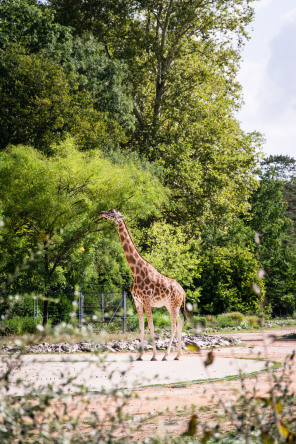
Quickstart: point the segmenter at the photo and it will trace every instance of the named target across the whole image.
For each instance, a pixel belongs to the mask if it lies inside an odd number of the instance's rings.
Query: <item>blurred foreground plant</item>
[[[126,442],[132,439],[131,427],[136,430],[140,425],[141,421],[136,422],[125,413],[125,407],[129,399],[133,396],[132,391],[120,388],[120,378],[124,377],[128,370],[119,372],[107,358],[107,354],[100,350],[83,356],[83,360],[79,360],[78,364],[84,363],[82,367],[78,366],[78,370],[74,369],[77,359],[68,354],[66,358],[54,357],[50,362],[50,374],[44,379],[45,367],[49,360],[37,355],[33,358],[26,356],[26,345],[40,344],[49,332],[38,324],[36,335],[24,336],[22,340],[16,338],[14,352],[6,355],[1,350],[0,361],[0,443],[24,442],[41,443],[73,443]],[[93,340],[89,329],[85,327],[75,327],[71,324],[60,323],[50,330],[50,334],[68,341],[75,335],[79,335],[85,342]],[[102,382],[102,387],[95,391],[89,389],[89,381],[98,371],[104,372],[104,381],[108,381],[106,388]],[[84,370],[90,378],[78,379]],[[74,303],[72,317],[74,322],[76,308]],[[60,361],[65,361],[63,367],[59,370]],[[37,367],[41,370],[37,374]]]

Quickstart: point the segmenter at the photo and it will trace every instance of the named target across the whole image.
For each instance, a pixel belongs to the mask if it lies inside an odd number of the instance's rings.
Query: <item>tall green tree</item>
[[[276,179],[282,181],[283,185],[282,193],[287,206],[286,211],[286,216],[293,221],[293,226],[290,234],[294,237],[293,245],[296,245],[296,161],[293,157],[282,155],[273,155],[269,156],[261,162],[261,172],[272,172]]]
[[[268,167],[268,163],[264,161],[262,166],[262,170],[259,174],[260,178],[260,185],[258,189],[254,194],[251,201],[252,205],[252,217],[249,223],[255,232],[259,233],[260,237],[260,244],[258,254],[258,258],[261,268],[265,269],[266,273],[265,279],[266,297],[274,313],[279,314],[291,311],[296,308],[295,289],[295,273],[293,269],[293,258],[295,249],[291,235],[291,231],[293,224],[287,213],[287,202],[284,196],[285,181],[281,179],[285,174],[282,166],[275,169],[273,160]],[[276,172],[281,170],[279,176]]]
[[[115,146],[123,139],[124,135],[122,128],[105,113],[97,111],[94,107],[94,101],[87,91],[79,92],[74,75],[71,85],[62,67],[54,61],[38,53],[32,54],[27,54],[25,49],[12,45],[8,51],[0,50],[0,99],[1,103],[0,114],[0,149],[4,149],[9,144],[28,143],[45,152],[49,150],[51,143],[61,141],[70,133],[75,137],[82,148],[110,147]]]
[[[4,227],[1,240],[2,273],[13,273],[16,266],[35,253],[34,267],[24,271],[23,280],[27,280],[31,286],[31,290],[39,288],[45,295],[43,315],[44,324],[47,324],[49,299],[53,285],[65,282],[65,276],[72,264],[77,263],[77,256],[89,251],[90,246],[98,240],[97,234],[102,228],[98,220],[98,212],[103,209],[121,206],[126,213],[138,217],[145,217],[157,213],[166,200],[166,190],[154,176],[138,162],[115,163],[105,158],[97,151],[90,154],[78,151],[70,140],[54,147],[52,157],[47,157],[30,147],[22,146],[12,146],[0,154],[0,185],[1,189],[0,206],[3,215]]]
[[[74,27],[78,35],[82,35],[87,27],[105,44],[107,56],[125,61],[129,69],[129,78],[133,91],[134,111],[137,121],[136,130],[130,138],[128,147],[163,165],[167,185],[173,190],[171,204],[166,216],[168,221],[192,227],[194,223],[199,230],[205,221],[221,221],[226,212],[230,218],[248,210],[248,198],[256,185],[252,172],[257,162],[255,152],[261,141],[257,134],[244,134],[234,116],[234,112],[240,104],[240,87],[235,80],[239,64],[239,49],[247,37],[246,28],[253,16],[252,2],[246,0],[214,1],[193,0],[188,2],[173,0],[124,1],[119,3],[112,0],[82,2],[78,0],[65,1],[61,0],[52,0],[49,4],[61,24]]]
[[[201,273],[195,280],[195,284],[200,288],[199,309],[202,314],[219,314],[224,312],[239,311],[243,313],[258,313],[260,301],[257,294],[252,289],[252,283],[259,281],[257,275],[259,268],[259,263],[255,256],[248,248],[244,247],[229,246],[227,247],[216,247],[201,254]],[[264,298],[264,286],[261,282],[261,297]]]
[[[194,284],[194,280],[199,277],[201,272],[200,261],[201,251],[197,240],[188,238],[182,227],[177,227],[163,222],[157,221],[152,224],[148,229],[142,229],[136,231],[135,241],[140,250],[143,251],[143,257],[147,260],[160,272],[169,277],[177,280],[182,286],[186,293],[186,299],[195,302],[199,296],[199,290]]]
[[[190,53],[205,55],[211,58],[215,53],[214,48],[218,48],[221,54],[216,54],[216,63],[230,75],[229,67],[233,65],[233,58],[237,59],[231,47],[234,41],[239,45],[246,36],[246,26],[252,19],[253,11],[250,0],[215,0],[211,1],[195,0],[184,2],[173,0],[142,0],[124,1],[119,4],[113,0],[80,2],[80,0],[52,0],[50,4],[56,12],[58,20],[63,24],[73,26],[79,34],[83,34],[85,29],[91,29],[98,38],[105,43],[106,51],[109,55],[125,59],[129,63],[135,86],[135,113],[141,125],[148,125],[153,132],[157,131],[159,121],[162,111],[165,98],[169,93],[170,77],[178,63],[182,62]],[[145,94],[151,95],[147,101]]]
[[[61,42],[53,41],[44,50],[45,55],[52,58],[62,66],[70,81],[74,77],[80,91],[88,91],[94,102],[94,108],[101,112],[108,112],[110,117],[119,123],[126,130],[131,131],[134,129],[135,119],[133,115],[133,106],[131,94],[131,85],[126,81],[127,75],[127,68],[125,62],[115,59],[110,59],[106,56],[103,44],[94,38],[92,34],[87,33],[80,37],[76,37],[70,36]]]
[[[92,36],[87,29],[82,37],[74,37],[72,27],[64,26],[56,22],[54,12],[43,3],[33,0],[4,0],[0,5],[1,26],[0,31],[0,49],[10,51],[13,44],[23,46],[29,54],[36,54],[42,52],[42,56],[52,59],[62,67],[71,86],[78,86],[79,91],[88,91],[93,99],[94,108],[101,112],[108,112],[110,116],[126,129],[132,130],[134,125],[133,108],[130,89],[126,82],[126,63],[115,59],[110,60],[105,53],[104,45]]]
[[[0,5],[0,15],[1,19],[0,36],[0,48],[4,49],[13,44],[18,44],[24,46],[31,52],[38,52],[50,43],[68,40],[71,35],[71,29],[61,25],[55,21],[54,14],[44,3],[41,3],[37,0],[1,0]]]

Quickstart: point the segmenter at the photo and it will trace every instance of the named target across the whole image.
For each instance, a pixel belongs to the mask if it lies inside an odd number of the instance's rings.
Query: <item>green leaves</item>
[[[261,241],[259,251],[260,259],[262,268],[266,271],[265,283],[266,287],[266,294],[272,306],[274,313],[292,313],[296,306],[295,296],[293,291],[295,279],[294,267],[295,259],[295,243],[293,231],[293,223],[289,216],[293,216],[292,204],[290,207],[292,212],[288,212],[288,207],[285,192],[293,182],[293,177],[285,179],[286,175],[290,176],[293,163],[290,159],[283,156],[274,156],[265,160],[262,165],[262,170],[260,173],[260,186],[257,191],[253,195],[251,200],[252,208],[252,219],[249,224],[254,230],[260,234]]]
[[[76,83],[70,84],[61,66],[52,60],[40,54],[27,54],[25,50],[11,45],[8,51],[0,51],[0,70],[2,74],[0,81],[0,99],[2,104],[0,112],[0,149],[4,149],[9,144],[28,143],[44,152],[50,154],[50,146],[55,142],[59,142],[65,139],[68,133],[72,134],[83,149],[104,148],[115,146],[124,138],[123,130],[114,120],[110,119],[106,113],[100,112],[94,108],[94,101],[88,92],[78,92]]]
[[[166,200],[166,190],[150,172],[135,161],[117,164],[104,157],[99,152],[85,153],[78,151],[72,139],[67,139],[64,143],[52,147],[53,156],[47,157],[31,147],[23,146],[12,146],[0,154],[0,184],[1,190],[0,205],[5,225],[2,236],[0,247],[2,251],[2,270],[7,269],[13,271],[18,261],[22,262],[23,258],[30,254],[30,250],[40,250],[40,254],[34,258],[34,267],[26,267],[22,274],[31,285],[31,290],[35,288],[48,288],[55,283],[64,283],[66,274],[79,277],[80,283],[84,272],[95,266],[96,256],[93,249],[102,236],[104,229],[105,235],[111,231],[115,234],[113,225],[101,224],[98,218],[98,212],[107,208],[120,207],[127,216],[138,217],[147,217],[157,213]],[[80,274],[75,274],[75,268],[80,270]]]
[[[160,272],[169,277],[177,280],[186,290],[186,299],[197,301],[199,294],[198,289],[193,285],[193,281],[200,276],[199,242],[193,239],[188,238],[181,227],[175,227],[162,221],[159,221],[152,224],[148,230],[142,229],[137,235],[135,240],[136,244],[141,246],[143,250],[143,256]]]
[[[280,155],[266,160],[260,184],[255,174],[262,137],[257,133],[244,134],[235,116],[241,102],[241,89],[236,80],[240,59],[240,49],[247,36],[246,28],[253,16],[252,0],[213,1],[105,0],[101,1],[55,0],[46,3],[35,0],[3,0],[0,5],[0,149],[5,151],[1,157],[1,206],[6,225],[1,235],[7,244],[2,244],[5,264],[19,263],[40,245],[47,250],[47,267],[38,256],[36,271],[28,280],[35,286],[39,274],[52,273],[52,282],[64,283],[66,279],[94,278],[102,282],[128,282],[129,276],[114,227],[107,223],[98,230],[96,211],[120,206],[125,214],[144,256],[161,272],[178,280],[186,288],[187,299],[200,303],[203,310],[215,313],[228,310],[257,311],[258,302],[251,288],[260,266],[266,270],[261,290],[266,286],[269,300],[275,307],[295,308],[295,251],[286,244],[295,245],[295,234],[289,218],[295,219],[295,184],[293,160]],[[261,234],[260,259],[253,245],[254,230]],[[8,144],[19,146],[7,149]]]
[[[249,210],[248,198],[256,187],[253,171],[257,160],[255,150],[260,142],[258,136],[243,133],[234,117],[234,113],[240,105],[240,87],[235,80],[240,59],[238,48],[247,36],[246,25],[251,21],[253,13],[250,0],[237,0],[210,3],[197,1],[186,2],[150,0],[146,1],[116,2],[109,0],[82,3],[74,0],[70,3],[63,0],[52,0],[49,7],[54,11],[59,22],[64,25],[72,25],[81,37],[87,28],[101,41],[109,58],[122,60],[128,68],[126,79],[130,86],[133,99],[134,114],[137,120],[135,132],[128,135],[127,146],[152,161],[156,161],[163,166],[166,184],[172,189],[170,210],[166,216],[166,221],[184,225],[194,235],[194,227],[199,231],[205,222],[220,222],[223,216],[229,220]]]
[[[248,312],[257,313],[259,305],[258,297],[253,293],[251,285],[253,281],[257,281],[258,262],[251,252],[245,248],[237,247],[228,248],[224,247],[216,247],[202,255],[201,260],[201,277],[195,280],[195,284],[201,287],[200,296],[200,305],[205,313],[209,312],[215,314],[229,311],[238,310],[244,313]],[[264,295],[263,283],[261,281],[261,289]]]

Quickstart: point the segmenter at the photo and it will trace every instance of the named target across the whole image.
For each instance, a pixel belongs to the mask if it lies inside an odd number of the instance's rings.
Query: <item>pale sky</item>
[[[241,68],[238,79],[243,88],[244,104],[238,116],[242,129],[249,132],[256,130],[264,134],[266,141],[262,150],[268,155],[273,154],[282,154],[291,156],[296,158],[296,0],[259,0],[255,7],[255,19],[252,24],[251,39],[247,42],[242,54]]]

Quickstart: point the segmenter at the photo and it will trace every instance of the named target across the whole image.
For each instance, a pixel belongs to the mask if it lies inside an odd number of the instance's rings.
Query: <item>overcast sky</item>
[[[243,87],[244,104],[238,117],[244,130],[249,131],[256,130],[264,134],[266,141],[263,149],[266,154],[285,154],[296,158],[296,0],[259,0],[255,7],[256,15],[252,25],[253,31],[250,32],[251,38],[247,43],[243,51],[241,69],[238,79]]]

